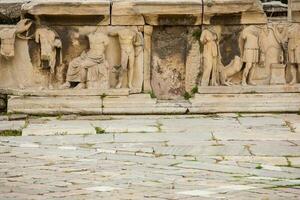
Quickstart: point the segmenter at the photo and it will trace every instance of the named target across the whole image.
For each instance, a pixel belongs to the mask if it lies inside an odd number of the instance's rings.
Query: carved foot
[[[71,87],[71,84],[68,82],[65,83],[58,88],[62,89],[66,89]]]
[[[19,87],[22,91],[23,90],[25,89],[24,85],[20,84]]]
[[[116,87],[118,89],[120,89],[122,85],[121,83],[118,83]]]
[[[256,86],[257,84],[253,82],[249,82],[249,85]]]
[[[289,85],[293,85],[296,84],[296,80],[291,80],[293,81],[289,82]]]
[[[243,81],[241,84],[243,86],[247,86],[248,84],[247,83]]]
[[[73,89],[85,89],[85,84],[84,83],[80,83]]]
[[[232,86],[234,84],[230,82],[225,82],[224,85],[227,86]]]

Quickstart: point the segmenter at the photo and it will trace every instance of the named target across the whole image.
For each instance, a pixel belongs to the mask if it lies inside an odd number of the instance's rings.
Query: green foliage
[[[238,118],[243,117],[241,113],[236,113]]]
[[[201,35],[201,30],[195,30],[192,34],[193,37],[197,40],[199,40]]]
[[[59,114],[56,118],[57,120],[61,120],[62,116],[62,114]]]
[[[100,97],[102,100],[107,96],[104,92]]]
[[[100,127],[95,127],[96,133],[99,134],[104,134],[105,132],[105,130]]]
[[[198,86],[196,86],[192,88],[191,93],[194,94],[198,93]]]
[[[193,97],[192,96],[190,93],[186,92],[183,94],[183,96],[185,100],[188,100]]]
[[[21,136],[22,135],[22,131],[20,130],[3,130],[1,131],[0,132],[0,136]]]
[[[258,169],[262,169],[263,167],[262,168],[261,164],[258,165],[254,168]]]
[[[156,98],[156,96],[154,92],[152,91],[149,92],[151,98]]]

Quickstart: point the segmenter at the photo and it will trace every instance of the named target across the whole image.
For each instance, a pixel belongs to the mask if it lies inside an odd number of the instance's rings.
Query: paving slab
[[[43,136],[50,135],[59,135],[78,134],[82,134],[80,135],[89,134],[96,134],[96,131],[94,127],[87,121],[62,121],[57,120],[53,121],[48,121],[43,124],[30,124],[25,128],[23,130],[22,135],[26,136],[33,135],[45,135]]]
[[[89,122],[95,127],[101,128],[102,129],[107,133],[149,133],[158,132],[157,124],[156,120],[138,119],[125,119],[123,120],[109,120],[93,121]]]
[[[0,131],[5,130],[22,130],[22,127],[23,129],[25,125],[25,121],[0,121]]]

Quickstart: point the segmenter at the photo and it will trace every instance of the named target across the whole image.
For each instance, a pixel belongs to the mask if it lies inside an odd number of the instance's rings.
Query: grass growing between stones
[[[157,121],[155,125],[153,126],[157,128],[157,132],[160,133],[162,132],[162,128],[163,124]]]
[[[262,169],[263,168],[261,164],[260,164],[256,166],[255,169]]]
[[[22,136],[22,130],[3,130],[1,131],[0,132],[0,136]]]
[[[300,184],[294,184],[290,185],[281,185],[269,187],[264,188],[266,189],[276,189],[287,188],[291,188],[300,187]]]
[[[150,91],[149,94],[152,99],[157,98],[154,92],[152,91]]]
[[[188,100],[193,97],[192,96],[190,93],[186,92],[183,94],[183,96],[185,100]]]
[[[194,94],[198,93],[198,89],[199,91],[198,86],[196,86],[192,88],[191,93]]]
[[[96,133],[97,134],[104,134],[105,132],[105,130],[100,127],[95,127]]]

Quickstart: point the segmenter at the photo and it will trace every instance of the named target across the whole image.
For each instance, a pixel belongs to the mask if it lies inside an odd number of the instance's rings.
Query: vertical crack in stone
[[[110,16],[109,22],[110,20],[109,24],[111,27],[112,23],[112,14],[113,2],[114,1],[110,0],[110,9],[109,18]]]

